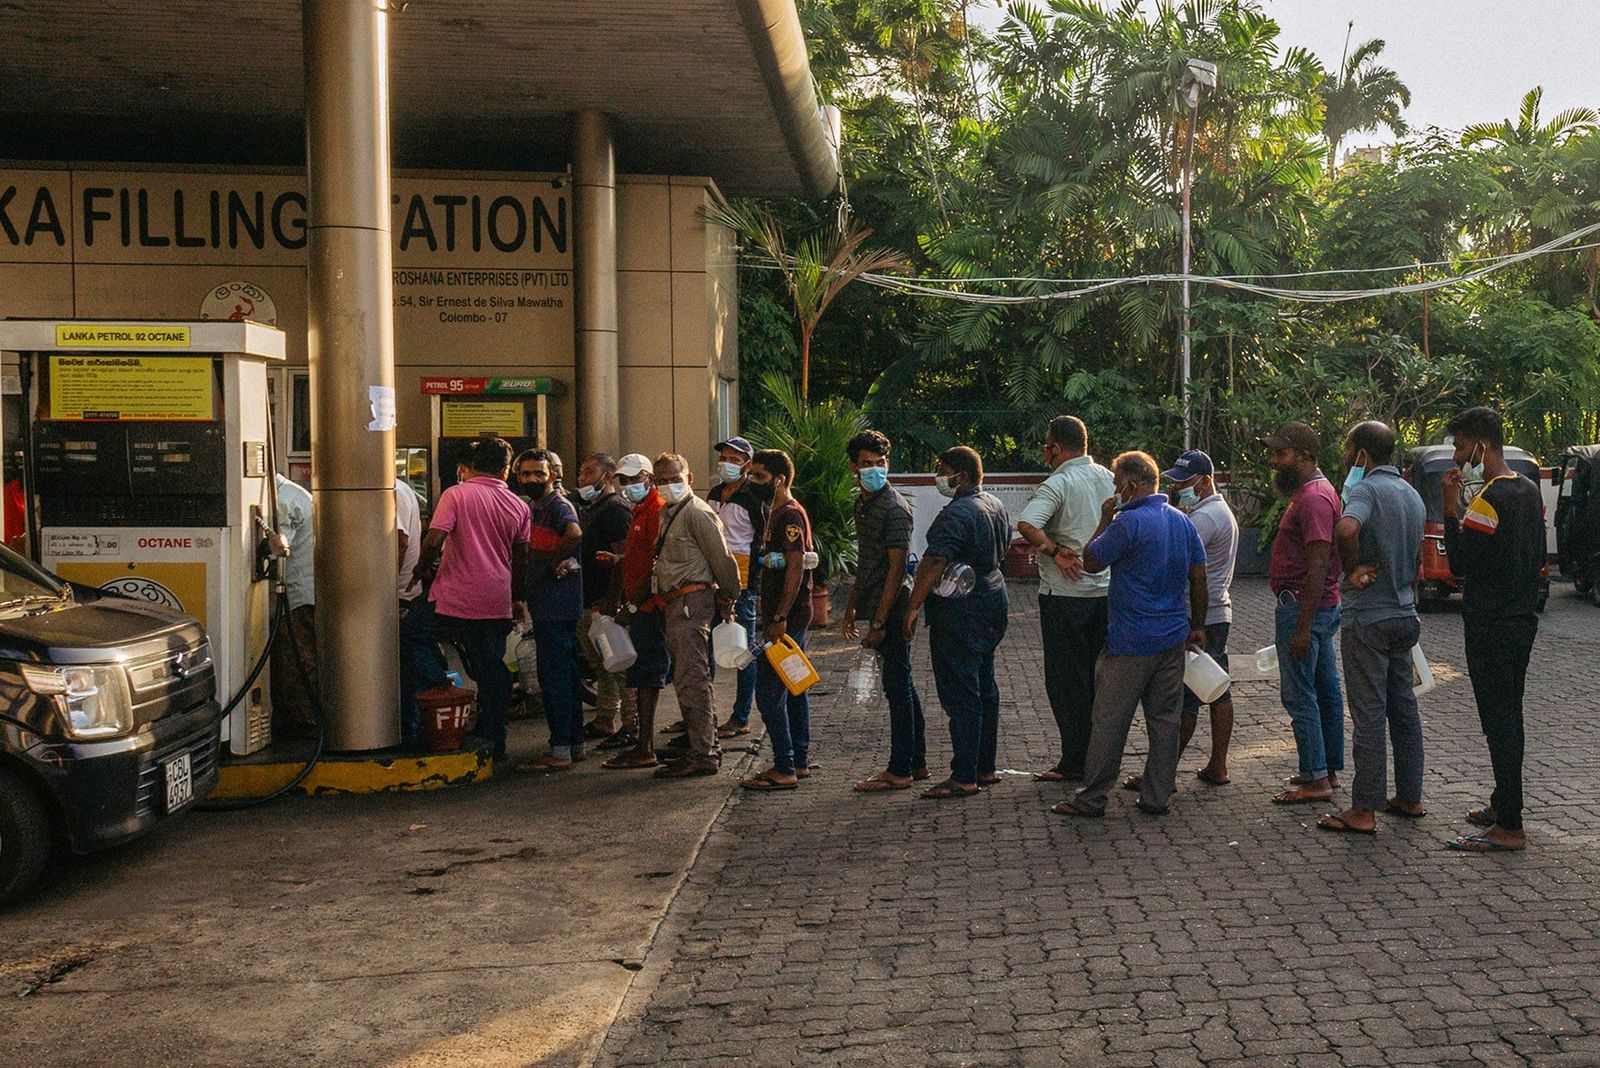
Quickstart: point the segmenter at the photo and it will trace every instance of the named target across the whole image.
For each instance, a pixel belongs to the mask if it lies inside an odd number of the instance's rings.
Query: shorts
[[[632,688],[661,690],[669,687],[672,678],[673,664],[667,645],[664,613],[661,609],[636,613],[629,628],[629,634],[637,654],[637,659],[625,672],[626,685]]]
[[[1205,650],[1225,671],[1230,667],[1227,646],[1231,623],[1225,622],[1212,624],[1208,624],[1204,627],[1206,635]],[[1198,697],[1185,686],[1183,693],[1183,715],[1188,716],[1196,716],[1201,704]],[[1231,685],[1212,705],[1222,704],[1231,701]]]

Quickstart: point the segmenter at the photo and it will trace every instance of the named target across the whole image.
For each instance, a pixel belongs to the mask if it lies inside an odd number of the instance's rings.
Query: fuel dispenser
[[[438,494],[455,483],[456,461],[464,446],[482,437],[501,437],[516,451],[547,447],[549,436],[548,398],[556,393],[556,383],[548,377],[424,377],[421,383],[422,393],[430,399],[432,435],[437,458],[432,500],[438,500]]]
[[[225,703],[243,688],[271,637],[271,585],[261,546],[272,531],[268,365],[283,361],[286,336],[275,328],[247,321],[137,322],[11,320],[0,322],[0,349],[17,352],[29,426],[24,431],[28,488],[38,501],[36,546],[41,564],[69,581],[165,605],[197,617],[210,637],[220,700]],[[223,724],[223,741],[235,755],[256,752],[271,741],[270,702],[263,673]]]

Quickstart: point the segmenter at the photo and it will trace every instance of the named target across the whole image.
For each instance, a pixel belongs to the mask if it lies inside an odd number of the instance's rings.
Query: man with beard
[[[1275,631],[1279,662],[1281,699],[1290,716],[1299,757],[1299,773],[1289,779],[1289,789],[1272,798],[1279,805],[1328,800],[1343,768],[1344,701],[1334,640],[1340,625],[1339,569],[1331,565],[1334,533],[1342,512],[1339,495],[1318,467],[1319,436],[1309,425],[1293,421],[1266,438],[1276,490],[1289,499],[1273,547],[1269,568],[1269,583],[1276,600]]]

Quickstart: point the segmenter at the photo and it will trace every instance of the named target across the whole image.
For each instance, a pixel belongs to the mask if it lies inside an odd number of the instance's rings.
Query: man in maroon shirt
[[[1340,497],[1317,466],[1320,438],[1309,425],[1292,421],[1267,438],[1275,489],[1289,499],[1272,550],[1268,581],[1276,599],[1275,624],[1282,701],[1290,716],[1299,757],[1299,773],[1289,779],[1289,789],[1272,798],[1279,804],[1309,803],[1328,799],[1344,766],[1344,705],[1335,639],[1340,627],[1339,569],[1331,565],[1334,529],[1342,513]]]

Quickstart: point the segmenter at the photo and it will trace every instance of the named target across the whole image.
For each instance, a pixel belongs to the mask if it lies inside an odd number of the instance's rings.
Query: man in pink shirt
[[[1281,699],[1290,716],[1299,757],[1299,771],[1273,800],[1280,804],[1310,803],[1328,799],[1344,766],[1344,704],[1335,640],[1340,628],[1340,568],[1332,565],[1334,530],[1343,512],[1339,495],[1318,467],[1319,435],[1306,423],[1290,422],[1266,438],[1276,490],[1289,499],[1273,546],[1269,569],[1269,585],[1276,599],[1275,634],[1279,666]]]
[[[402,727],[407,746],[415,747],[420,740],[420,714],[415,698],[418,692],[446,683],[446,666],[437,647],[441,640],[455,640],[465,644],[479,689],[478,735],[490,743],[497,759],[505,758],[511,679],[503,659],[506,636],[514,619],[525,626],[530,616],[524,596],[531,529],[530,508],[505,484],[513,450],[502,438],[478,440],[471,448],[471,477],[443,491],[423,541],[415,576],[428,586],[402,621],[400,635],[402,666]]]

